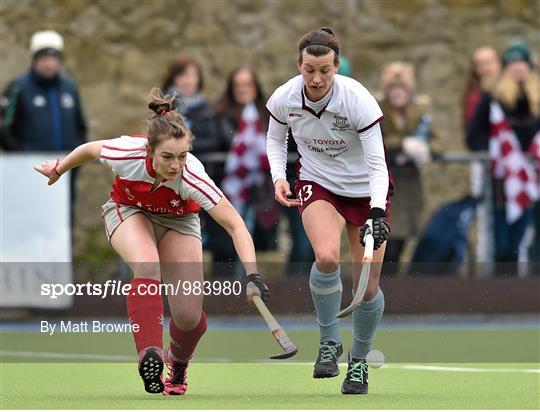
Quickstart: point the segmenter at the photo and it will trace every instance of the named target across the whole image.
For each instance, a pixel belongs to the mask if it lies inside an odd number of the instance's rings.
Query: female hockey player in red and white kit
[[[369,219],[373,229],[375,252],[369,281],[363,301],[353,312],[353,344],[349,352],[347,376],[342,386],[342,394],[366,394],[368,389],[366,356],[371,347],[378,324],[384,310],[384,298],[379,286],[380,271],[389,232],[390,203],[388,199],[393,188],[389,177],[379,123],[383,117],[381,110],[373,97],[362,85],[353,79],[338,75],[340,45],[330,28],[322,28],[304,35],[298,43],[298,66],[300,74],[278,88],[268,101],[267,107],[271,115],[267,139],[267,149],[277,201],[287,207],[299,207],[304,227],[314,251],[316,259],[310,274],[310,287],[320,329],[320,347],[314,370],[314,378],[327,378],[339,375],[338,361],[343,353],[342,343],[337,316],[340,309],[342,290],[340,274],[340,247],[342,231],[346,229],[356,277],[363,255],[362,239]],[[286,179],[287,137],[295,139],[300,156],[294,190],[297,198],[293,199],[293,195]]]
[[[107,235],[113,248],[129,265],[134,275],[129,292],[126,297],[129,322],[139,326],[139,330],[133,334],[139,357],[138,368],[147,392],[169,395],[183,395],[187,388],[187,367],[197,344],[207,327],[206,316],[202,309],[203,293],[180,294],[176,296],[169,294],[168,299],[172,317],[170,324],[170,345],[163,354],[163,302],[161,294],[146,293],[160,285],[161,281],[175,285],[181,282],[203,282],[201,232],[198,212],[201,207],[229,233],[248,276],[246,288],[248,298],[257,293],[265,302],[270,292],[257,273],[255,252],[252,239],[242,219],[206,173],[203,164],[189,152],[193,139],[180,114],[172,109],[175,96],[164,96],[156,87],[151,93],[149,107],[154,113],[148,121],[147,136],[122,136],[116,139],[95,141],[79,146],[63,160],[49,160],[34,168],[49,178],[49,185],[55,183],[66,171],[95,159],[112,168],[116,178],[113,184],[110,200],[102,206]],[[162,382],[164,362],[168,367],[168,377]]]

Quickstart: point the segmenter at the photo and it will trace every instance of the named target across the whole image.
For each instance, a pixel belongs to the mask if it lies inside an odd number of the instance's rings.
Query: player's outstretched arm
[[[45,176],[49,178],[48,183],[50,185],[54,184],[61,176],[64,173],[74,168],[96,159],[99,159],[102,146],[107,141],[101,140],[99,141],[93,141],[79,146],[71,152],[61,161],[59,159],[51,160],[47,160],[40,164],[34,166],[34,169]]]
[[[269,295],[268,289],[258,274],[255,250],[252,238],[242,218],[230,203],[227,198],[223,197],[218,204],[208,211],[209,215],[228,232],[234,243],[235,249],[243,264],[248,278],[248,283],[246,289],[248,301],[255,294],[260,295],[264,302],[267,300]]]

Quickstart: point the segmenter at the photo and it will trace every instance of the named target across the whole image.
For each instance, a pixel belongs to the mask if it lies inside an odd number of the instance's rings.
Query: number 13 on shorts
[[[304,185],[299,189],[298,194],[298,198],[300,201],[301,205],[309,199],[313,194],[312,189],[312,185],[310,184],[306,184],[308,185]]]

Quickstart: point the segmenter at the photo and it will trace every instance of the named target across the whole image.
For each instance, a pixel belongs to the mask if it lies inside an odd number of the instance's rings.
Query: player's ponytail
[[[190,140],[190,147],[193,140],[193,137],[185,123],[183,116],[179,112],[174,109],[174,103],[176,99],[176,95],[163,94],[159,88],[155,87],[150,92],[148,108],[153,111],[153,115],[147,120],[147,132],[148,144],[153,152],[157,145],[167,138],[181,139],[187,136]]]
[[[315,56],[320,56],[325,55],[331,51],[334,51],[334,63],[335,65],[339,64],[339,60],[340,44],[332,29],[325,26],[316,31],[312,31],[302,36],[298,43],[298,48],[299,54],[298,63],[302,65],[302,54],[304,50],[309,54]]]

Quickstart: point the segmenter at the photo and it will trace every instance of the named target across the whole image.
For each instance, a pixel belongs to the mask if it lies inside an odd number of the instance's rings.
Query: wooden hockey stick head
[[[298,351],[297,347],[290,339],[282,328],[280,328],[272,331],[273,336],[284,351],[282,354],[271,356],[271,359],[286,359],[291,357],[295,355]]]
[[[272,359],[286,359],[295,355],[298,351],[297,347],[290,339],[266,306],[259,296],[256,295],[251,298],[253,302],[261,314],[263,318],[272,332],[273,336],[284,351],[283,353],[269,357]]]

